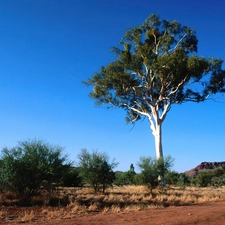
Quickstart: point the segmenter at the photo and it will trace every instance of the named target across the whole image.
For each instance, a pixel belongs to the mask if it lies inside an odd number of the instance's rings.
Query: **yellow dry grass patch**
[[[160,188],[156,189],[151,193],[145,186],[124,186],[122,187],[115,187],[107,189],[106,193],[95,193],[91,188],[59,188],[52,194],[49,200],[45,195],[45,200],[38,197],[33,198],[31,202],[40,202],[49,203],[52,198],[55,207],[52,207],[44,204],[39,212],[49,220],[54,219],[71,218],[75,215],[79,214],[98,213],[105,214],[110,213],[131,212],[149,209],[161,208],[169,206],[188,205],[214,201],[220,201],[225,200],[225,187],[217,187],[219,188],[209,187],[205,188],[191,187],[182,188],[176,187],[168,187],[164,189]],[[35,214],[32,210],[24,213],[14,218],[14,223],[30,223],[35,220]],[[0,199],[4,199],[8,203],[15,202],[14,196],[7,192],[6,195],[0,194]],[[2,209],[0,212],[0,218],[6,220],[8,216],[6,211]],[[63,202],[66,205],[57,205]]]
[[[7,214],[7,213],[8,212],[3,209],[1,209],[0,212],[0,218],[4,218]]]
[[[35,217],[35,214],[33,210],[29,212],[25,211],[21,216],[20,214],[16,220],[17,223],[28,223],[32,222]]]

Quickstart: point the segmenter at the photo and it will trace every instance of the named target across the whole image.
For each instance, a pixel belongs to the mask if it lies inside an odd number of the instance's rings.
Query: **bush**
[[[62,156],[62,148],[52,146],[42,141],[33,140],[29,141],[19,142],[18,146],[10,149],[6,148],[2,148],[2,155],[1,159],[0,168],[1,173],[0,180],[1,187],[6,190],[14,191],[20,195],[25,195],[30,196],[36,194],[38,190],[40,190],[41,185],[44,181],[50,184],[53,182],[56,183],[60,182],[63,177],[68,171],[70,167],[71,163],[69,163],[67,159],[67,155]]]
[[[68,172],[68,173],[65,174],[62,180],[62,185],[65,187],[80,187],[84,184],[83,183],[82,177],[81,179],[79,172],[80,174],[80,169],[75,167],[71,167]]]
[[[166,178],[167,184],[172,185],[177,185],[179,178],[179,173],[175,171],[168,171],[165,176]]]
[[[190,178],[184,173],[180,173],[177,181],[177,185],[181,187],[184,187],[190,184],[191,182]]]
[[[132,163],[129,170],[125,172],[121,172],[121,171],[116,172],[115,177],[114,184],[118,186],[127,185],[131,184],[129,185],[135,184],[135,182],[134,178],[136,174],[135,170],[134,172],[134,167]]]
[[[204,171],[200,171],[197,177],[196,176],[196,181],[197,185],[199,185],[201,187],[206,187],[212,184],[213,172],[210,170],[206,170]]]
[[[166,176],[167,185],[168,184],[173,185],[177,185],[181,187],[184,187],[190,184],[191,182],[190,178],[184,173],[179,173],[175,171],[167,171]]]
[[[145,185],[152,191],[156,186],[164,184],[164,176],[165,172],[172,166],[173,159],[169,156],[165,158],[166,159],[161,158],[157,160],[150,157],[141,157],[138,163],[137,164],[138,166],[141,170],[142,181],[144,185]]]
[[[134,184],[134,177],[136,174],[135,169],[132,163],[130,166],[130,169],[125,173],[128,181],[128,184]]]
[[[219,167],[211,170],[206,170],[200,171],[196,178],[195,177],[196,182],[199,186],[204,187],[211,185],[216,186],[220,186],[225,184],[225,169],[223,167]]]
[[[157,186],[158,186],[159,182],[158,177],[159,177],[159,173],[158,172],[156,160],[154,160],[150,157],[141,157],[139,162],[137,164],[138,166],[141,170],[141,176],[143,184],[147,186],[151,191]]]
[[[115,178],[115,172],[113,172],[113,169],[119,164],[114,162],[110,163],[109,164],[109,159],[108,155],[104,153],[100,153],[96,151],[93,151],[91,155],[86,149],[82,149],[80,154],[78,156],[79,161],[78,164],[80,168],[80,174],[84,181],[88,184],[93,188],[94,188],[95,193],[101,189],[103,193],[104,193],[107,187],[112,185],[113,182]]]
[[[113,183],[118,186],[122,186],[128,184],[128,181],[126,176],[126,172],[118,171],[119,172],[115,172],[115,181],[114,179]]]
[[[142,174],[135,174],[134,177],[134,184],[137,185],[144,185],[142,177]]]
[[[225,175],[224,175],[222,176],[221,176],[215,179],[214,181],[214,185],[217,186],[224,186],[225,184]]]
[[[174,159],[170,156],[166,156],[168,157],[161,157],[157,160],[155,160],[155,162],[159,176],[160,185],[163,186],[167,185],[166,184],[165,175],[168,171],[173,165],[173,164]]]

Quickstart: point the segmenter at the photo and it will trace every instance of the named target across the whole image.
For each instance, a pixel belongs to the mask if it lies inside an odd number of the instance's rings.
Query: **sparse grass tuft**
[[[0,212],[0,218],[3,219],[4,219],[7,214],[7,211],[3,209],[1,209]]]
[[[88,208],[88,211],[91,212],[98,212],[99,207],[97,203],[93,203],[95,204],[91,204]]]
[[[17,223],[29,223],[33,221],[35,217],[34,211],[33,210],[29,212],[26,211],[21,215],[18,216],[16,220]]]
[[[110,211],[114,213],[118,213],[121,212],[121,208],[119,206],[115,205],[113,205],[110,209]]]
[[[102,211],[102,214],[106,214],[110,211],[110,207],[104,207]]]

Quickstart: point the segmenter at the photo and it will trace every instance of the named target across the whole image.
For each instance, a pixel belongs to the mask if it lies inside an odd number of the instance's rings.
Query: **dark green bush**
[[[213,171],[209,170],[204,170],[206,171],[200,171],[196,178],[196,184],[200,186],[201,187],[206,187],[212,185]]]
[[[177,185],[181,187],[184,187],[190,185],[191,182],[189,177],[184,173],[180,173],[177,181]]]
[[[165,176],[166,178],[166,180],[167,184],[172,185],[177,185],[179,177],[179,173],[175,171],[167,171]]]
[[[220,168],[217,168],[209,170],[204,170],[200,171],[196,178],[195,177],[196,184],[202,187],[211,186],[221,186],[225,184],[225,169],[222,167],[218,167]]]
[[[121,171],[116,172],[115,177],[115,179],[113,183],[118,186],[126,185],[130,185],[135,184],[134,178],[136,174],[135,170],[134,172],[134,167],[132,163],[129,170],[125,172],[121,172]]]
[[[79,160],[78,165],[80,169],[80,174],[86,184],[90,185],[94,190],[96,192],[100,190],[104,193],[107,187],[111,186],[113,182],[115,179],[115,172],[112,170],[119,164],[114,162],[110,163],[109,158],[107,154],[105,153],[101,153],[97,151],[92,151],[94,152],[90,153],[85,149],[82,149],[80,155],[79,153],[78,158]]]
[[[164,180],[165,179],[164,176],[167,170],[168,171],[169,170],[173,163],[173,159],[169,156],[168,157],[157,159],[159,160],[153,159],[150,157],[141,157],[138,163],[137,164],[138,166],[141,170],[141,175],[143,184],[147,186],[151,191],[157,186],[159,185],[163,185],[165,183]]]
[[[128,184],[128,179],[127,181],[126,173],[121,171],[117,171],[119,172],[115,172],[115,181],[114,179],[113,184],[117,185],[118,186],[122,186]]]
[[[80,168],[72,167],[71,167],[68,172],[69,173],[66,173],[63,177],[62,181],[62,185],[65,187],[79,187],[83,186],[83,181],[80,175]]]
[[[68,162],[67,155],[63,156],[62,153],[63,149],[61,147],[57,147],[49,145],[49,144],[39,140],[34,140],[28,141],[19,142],[18,146],[10,149],[8,148],[3,148],[2,153],[0,167],[1,174],[0,179],[0,185],[2,189],[7,190],[13,191],[21,195],[30,196],[36,194],[40,190],[41,186],[44,181],[50,184],[53,183],[60,183],[63,177],[68,171],[71,165],[72,164]]]

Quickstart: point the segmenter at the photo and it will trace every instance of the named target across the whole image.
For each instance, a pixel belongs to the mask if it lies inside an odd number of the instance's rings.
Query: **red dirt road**
[[[36,219],[32,222],[25,224],[56,225],[225,225],[225,202],[212,202],[203,204],[188,206],[183,206],[171,207],[160,209],[150,209],[141,211],[131,212],[102,214],[86,215],[76,215],[71,218],[67,219],[60,218],[56,219],[50,219],[46,217],[39,214]],[[1,219],[0,224],[16,224],[15,221],[8,221]]]

